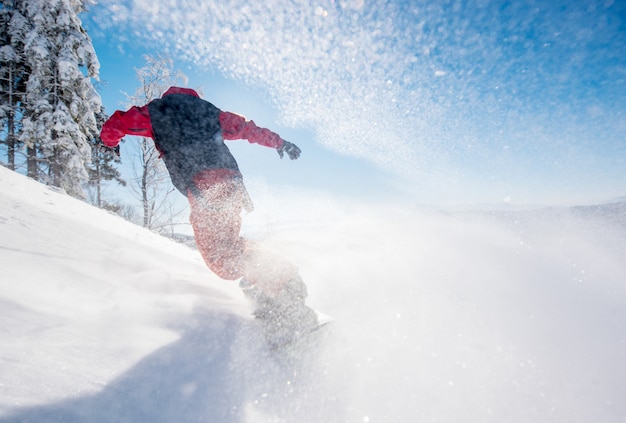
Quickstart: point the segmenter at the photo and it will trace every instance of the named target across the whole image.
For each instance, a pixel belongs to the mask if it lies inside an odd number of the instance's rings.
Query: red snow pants
[[[196,245],[209,269],[222,278],[228,280],[235,280],[242,277],[269,295],[277,293],[283,285],[298,275],[298,270],[293,264],[254,242],[240,237],[240,231],[242,222],[241,213],[249,200],[239,172],[228,169],[212,169],[197,173],[192,180],[197,189],[187,192],[191,210],[190,222],[194,231]]]

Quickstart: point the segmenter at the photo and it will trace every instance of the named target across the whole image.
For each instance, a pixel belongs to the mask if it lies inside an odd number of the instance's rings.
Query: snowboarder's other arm
[[[117,110],[103,125],[100,136],[103,144],[110,147],[114,147],[118,145],[122,137],[126,135],[135,135],[153,138],[153,133],[147,106],[141,107],[135,106],[125,112]]]
[[[229,112],[220,112],[219,116],[219,120],[224,139],[230,140],[245,139],[250,142],[277,149],[281,159],[285,151],[291,159],[295,159],[299,157],[301,151],[298,147],[291,143],[282,139],[279,135],[266,128],[259,127],[252,121],[245,120],[245,117]]]

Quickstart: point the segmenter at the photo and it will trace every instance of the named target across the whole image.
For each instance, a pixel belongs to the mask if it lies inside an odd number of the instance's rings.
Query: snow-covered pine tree
[[[89,140],[98,135],[96,115],[102,108],[101,100],[90,80],[98,78],[99,64],[89,36],[83,28],[78,14],[85,10],[86,0],[14,0],[18,10],[25,16],[29,30],[25,37],[24,54],[31,68],[26,87],[23,124],[19,139],[28,146],[29,164],[29,174],[48,183],[62,188],[71,195],[81,198],[86,197],[81,183],[88,181],[87,165],[92,161]],[[37,164],[37,175],[33,174],[33,158]]]
[[[16,170],[16,152],[20,149],[19,134],[21,126],[21,117],[23,113],[23,100],[26,88],[26,81],[30,72],[30,68],[24,58],[24,41],[28,28],[26,19],[16,7],[17,0],[0,0],[0,142],[6,145],[7,166],[12,170]]]
[[[88,185],[90,189],[90,202],[100,208],[105,208],[114,211],[120,206],[114,206],[104,200],[102,193],[103,181],[114,181],[125,187],[127,183],[122,178],[121,174],[114,165],[119,159],[113,149],[104,146],[101,141],[99,136],[90,139],[92,154],[91,164],[88,168],[89,174],[89,180]],[[97,114],[97,121],[99,128],[106,121],[106,117],[103,111]]]

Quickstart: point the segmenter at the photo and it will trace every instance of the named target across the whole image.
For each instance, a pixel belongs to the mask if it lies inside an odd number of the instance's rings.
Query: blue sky
[[[261,147],[235,142],[232,147],[247,177],[346,195],[373,198],[395,196],[426,205],[483,204],[579,204],[605,200],[626,194],[626,5],[616,1],[431,1],[309,0],[249,2],[236,0],[226,2],[179,0],[127,1],[109,0],[93,7],[83,18],[101,62],[102,98],[109,113],[122,105],[122,91],[133,92],[137,85],[134,69],[143,65],[142,54],[169,54],[190,79],[189,86],[201,87],[205,98],[225,110],[241,113],[303,147],[303,158],[293,163],[278,160],[274,152],[260,151]]]

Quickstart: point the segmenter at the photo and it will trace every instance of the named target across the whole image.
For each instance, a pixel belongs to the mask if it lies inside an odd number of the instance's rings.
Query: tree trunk
[[[96,205],[98,208],[102,208],[101,187],[102,183],[101,170],[101,165],[98,152],[95,157],[93,155],[93,161],[92,161],[95,165],[95,170],[96,192]]]
[[[150,207],[148,195],[148,183],[149,161],[147,156],[146,158],[146,152],[148,147],[146,138],[142,140],[143,144],[142,148],[144,156],[143,161],[142,181],[141,183],[142,199],[144,215],[143,224],[144,227],[148,228],[150,224]]]
[[[36,154],[36,146],[28,146],[27,149],[27,176],[35,180],[39,180],[38,175],[38,166]]]
[[[8,113],[8,117],[7,122],[8,126],[7,147],[8,151],[7,152],[8,166],[11,170],[15,171],[15,149],[16,145],[15,134],[15,110],[17,106],[15,103],[13,93],[13,65],[9,63],[9,86],[8,84],[9,92],[9,105],[10,109]]]
[[[13,111],[10,111],[7,122],[8,126],[7,146],[8,150],[7,154],[8,164],[9,169],[15,171],[15,149],[16,145],[15,136],[15,121]]]

